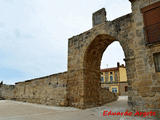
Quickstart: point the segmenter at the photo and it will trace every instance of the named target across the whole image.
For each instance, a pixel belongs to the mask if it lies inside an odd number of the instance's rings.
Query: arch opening
[[[101,73],[100,69],[102,57],[104,52],[109,45],[115,41],[117,41],[114,37],[104,34],[100,34],[102,35],[99,35],[92,41],[88,47],[85,52],[84,59],[84,91],[86,99],[83,100],[85,100],[84,102],[88,107],[88,105],[93,106],[101,105],[117,99],[117,97],[115,97],[115,94],[108,91],[105,91],[101,86],[100,77],[101,79]],[[86,92],[89,91],[91,92]]]
[[[120,100],[122,97],[123,99],[123,100],[127,102],[128,94],[128,83],[126,71],[125,60],[124,62],[125,57],[124,52],[121,46],[119,41],[115,41],[111,43],[104,52],[103,55],[101,63],[101,69],[100,67],[101,77],[100,81],[101,83],[101,87],[104,88],[109,91],[118,95]]]

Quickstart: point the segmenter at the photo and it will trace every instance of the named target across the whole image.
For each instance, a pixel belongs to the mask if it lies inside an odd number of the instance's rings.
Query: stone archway
[[[82,34],[69,39],[68,61],[68,97],[69,105],[81,108],[85,108],[90,107],[97,106],[101,104],[106,103],[110,101],[116,100],[116,98],[113,94],[109,93],[105,93],[104,90],[101,89],[100,84],[100,65],[103,53],[107,47],[109,45],[113,42],[118,40],[120,43],[122,47],[125,54],[126,60],[127,72],[130,72],[129,68],[133,69],[134,68],[134,64],[129,61],[132,61],[130,57],[134,54],[133,50],[128,46],[133,43],[131,42],[133,41],[128,40],[128,38],[123,37],[126,33],[119,35],[122,32],[116,32],[120,29],[116,25],[123,21],[114,21],[114,24],[109,22],[107,22],[96,27]],[[126,19],[130,19],[128,14],[125,18]],[[130,75],[130,74],[128,74],[129,79],[131,82]],[[106,29],[110,27],[112,29]],[[108,97],[103,97],[106,95]]]
[[[111,101],[116,100],[116,98],[113,94],[104,92],[105,91],[101,89],[100,84],[100,66],[101,60],[103,53],[107,47],[109,45],[114,41],[119,41],[123,49],[125,55],[126,61],[127,76],[129,83],[129,90],[131,87],[130,81],[134,80],[134,73],[131,71],[135,68],[134,65],[134,47],[133,40],[132,36],[127,35],[132,33],[132,20],[131,13],[127,15],[113,21],[105,21],[93,27],[92,29],[81,34],[73,37],[69,39],[68,44],[68,82],[67,93],[69,105],[72,106],[82,108],[97,106],[104,103]],[[92,14],[96,16],[98,14],[102,13],[103,18],[105,18],[103,15],[105,15],[104,9],[102,9],[96,13]],[[129,99],[129,103],[130,101],[132,99]],[[108,96],[106,97],[103,96]]]
[[[108,96],[104,102],[101,98],[101,95],[102,89],[100,85],[100,67],[102,56],[106,48],[116,39],[108,35],[104,34],[99,34],[101,35],[96,36],[90,44],[85,51],[83,64],[84,70],[84,83],[85,81],[84,91],[88,91],[90,92],[86,92],[85,96],[86,100],[85,101],[87,105],[84,106],[90,106],[88,105],[95,106],[100,104],[100,103],[102,104],[106,102],[112,101],[111,96],[110,97]]]

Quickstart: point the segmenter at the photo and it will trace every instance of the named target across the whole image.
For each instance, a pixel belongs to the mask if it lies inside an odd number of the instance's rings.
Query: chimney
[[[117,63],[117,67],[120,67],[120,63],[118,61]]]

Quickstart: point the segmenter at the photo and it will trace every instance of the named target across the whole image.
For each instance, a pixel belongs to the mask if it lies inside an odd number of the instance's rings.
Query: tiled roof
[[[107,72],[114,71],[118,71],[119,69],[119,67],[114,67],[112,68],[108,68],[99,70],[102,72]],[[119,66],[122,68],[124,68],[126,67],[122,65],[123,66]]]
[[[118,71],[118,67],[113,67],[115,68],[111,68],[101,69],[101,72],[105,72],[114,71]]]

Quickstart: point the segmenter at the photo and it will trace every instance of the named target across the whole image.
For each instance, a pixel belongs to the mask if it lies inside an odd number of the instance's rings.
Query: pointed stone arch
[[[102,56],[105,50],[111,43],[115,41],[119,41],[120,45],[121,45],[125,55],[127,61],[128,60],[129,61],[131,50],[134,57],[134,51],[128,46],[130,43],[130,39],[129,41],[127,37],[124,37],[125,33],[122,34],[117,25],[119,21],[114,21],[113,23],[109,22],[99,25],[88,31],[84,33],[69,39],[68,64],[69,79],[68,80],[68,97],[69,105],[78,107],[83,108],[96,106],[115,100],[116,98],[113,94],[109,93],[105,93],[100,86],[100,67]],[[102,97],[101,93],[107,94],[104,101]],[[126,64],[128,69],[131,64],[127,62]],[[128,19],[128,16],[125,18]]]

